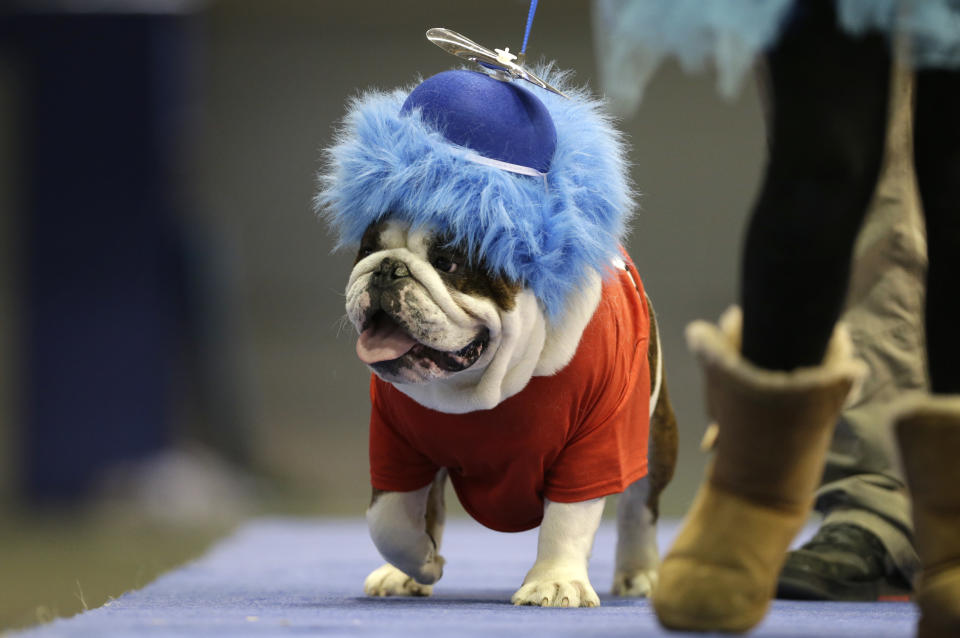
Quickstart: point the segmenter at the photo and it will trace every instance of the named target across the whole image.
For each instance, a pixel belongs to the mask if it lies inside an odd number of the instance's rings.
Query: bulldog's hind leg
[[[375,545],[388,563],[374,570],[365,580],[364,592],[372,596],[429,596],[432,592],[432,584],[441,578],[444,560],[439,553],[445,519],[444,489],[447,475],[445,470],[441,470],[431,485],[412,492],[386,492],[375,490],[367,514],[369,530]]]
[[[649,596],[657,583],[657,571],[660,561],[656,535],[660,494],[672,478],[677,459],[677,423],[668,395],[662,363],[658,330],[654,314],[648,300],[651,319],[651,332],[648,352],[651,374],[651,402],[652,410],[650,426],[648,475],[629,486],[621,496],[618,505],[618,537],[612,594],[622,596]]]

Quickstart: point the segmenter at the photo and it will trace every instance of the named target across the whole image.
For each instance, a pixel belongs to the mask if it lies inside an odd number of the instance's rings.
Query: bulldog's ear
[[[359,248],[354,264],[358,262],[373,253],[383,249],[381,237],[385,222],[381,221],[372,224],[367,228],[361,240]]]

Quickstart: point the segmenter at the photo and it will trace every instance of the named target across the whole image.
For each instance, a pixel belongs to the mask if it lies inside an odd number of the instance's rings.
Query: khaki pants
[[[824,523],[850,522],[865,528],[877,535],[890,553],[894,567],[911,581],[919,569],[919,560],[912,542],[909,501],[889,423],[888,406],[901,392],[927,388],[923,327],[926,247],[921,210],[913,167],[912,128],[912,81],[909,73],[896,70],[892,88],[891,114],[885,163],[869,213],[857,243],[847,305],[843,318],[850,330],[859,356],[869,364],[870,372],[858,401],[843,412],[836,429],[815,508],[826,516]]]

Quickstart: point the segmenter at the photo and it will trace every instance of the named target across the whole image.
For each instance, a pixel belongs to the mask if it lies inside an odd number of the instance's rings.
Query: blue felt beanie
[[[530,288],[553,320],[562,313],[571,294],[581,288],[590,269],[606,275],[621,246],[634,206],[624,142],[599,102],[587,90],[568,86],[565,75],[544,67],[533,72],[566,94],[569,99],[521,82],[504,83],[471,70],[448,71],[430,78],[412,89],[366,93],[349,102],[347,115],[336,134],[334,146],[328,147],[315,206],[338,236],[338,247],[357,244],[369,224],[387,217],[406,219],[415,227],[431,225],[467,247],[473,257],[481,256],[488,268]],[[532,176],[499,166],[498,162],[535,170]]]
[[[440,73],[424,81],[411,92],[401,108],[401,113],[419,110],[423,119],[432,124],[452,143],[474,150],[481,156],[545,173],[549,170],[557,142],[557,133],[551,117],[545,105],[529,91],[515,83],[499,81],[484,73],[460,70],[453,70]]]

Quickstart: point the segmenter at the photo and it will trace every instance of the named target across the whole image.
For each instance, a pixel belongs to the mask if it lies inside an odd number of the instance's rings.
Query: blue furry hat
[[[415,227],[432,224],[474,255],[481,254],[488,268],[530,288],[551,319],[563,312],[569,295],[581,287],[590,268],[606,276],[613,257],[618,256],[634,206],[624,142],[597,100],[586,89],[567,86],[566,75],[541,68],[536,74],[565,93],[568,98],[519,82],[503,83],[484,74],[467,70],[449,71],[430,78],[417,87],[387,93],[370,91],[352,100],[332,147],[326,149],[326,164],[315,201],[318,210],[338,235],[338,247],[357,244],[370,224],[389,216],[408,220]]]

